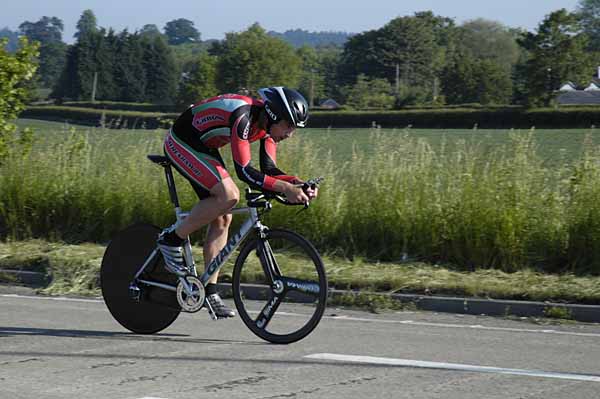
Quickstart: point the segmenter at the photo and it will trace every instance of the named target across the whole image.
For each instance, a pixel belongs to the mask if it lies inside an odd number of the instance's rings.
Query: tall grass
[[[382,261],[407,259],[457,264],[468,269],[489,268],[513,271],[528,267],[554,272],[600,273],[600,150],[590,144],[581,156],[546,166],[532,132],[512,132],[506,145],[490,147],[483,141],[463,140],[433,147],[425,139],[415,138],[408,130],[389,135],[374,129],[369,132],[369,152],[357,147],[345,157],[335,154],[339,147],[317,148],[309,136],[288,140],[279,147],[278,162],[282,169],[304,177],[325,176],[319,197],[305,213],[294,207],[277,207],[264,218],[268,225],[292,228],[309,237],[324,252],[349,257],[362,256]],[[148,221],[164,227],[174,221],[162,170],[145,159],[148,153],[161,153],[163,132],[143,133],[97,129],[82,133],[66,128],[46,136],[29,155],[12,154],[0,167],[0,237],[15,239],[39,237],[72,242],[83,241],[106,242],[118,230],[136,221]],[[196,198],[182,178],[176,178],[183,206],[190,207]],[[227,164],[232,167],[228,149],[223,154]]]

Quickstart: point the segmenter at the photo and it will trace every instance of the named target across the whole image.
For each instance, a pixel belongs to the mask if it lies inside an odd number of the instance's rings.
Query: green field
[[[548,129],[526,130],[426,129],[378,129],[384,137],[407,137],[426,140],[437,153],[443,149],[452,152],[460,141],[480,146],[484,151],[492,151],[497,147],[509,145],[511,141],[510,136],[516,134],[531,134],[537,145],[540,158],[552,165],[571,161],[580,157],[584,149],[590,146],[600,145],[600,129]],[[308,140],[317,148],[324,151],[331,151],[332,159],[337,162],[350,161],[354,151],[369,156],[375,156],[377,148],[372,145],[371,129],[307,129],[296,131],[296,140]],[[56,122],[27,119],[18,121],[18,126],[34,128],[39,135],[64,135],[65,131],[72,130],[83,133],[90,133],[91,139],[102,131],[122,134],[126,143],[134,143],[140,140],[140,136],[147,137],[163,137],[163,130],[139,130],[123,129],[114,131],[78,125],[68,125]],[[228,152],[226,147],[223,152]]]
[[[305,129],[281,145],[278,162],[282,169],[303,177],[322,176],[326,178],[319,197],[309,211],[299,214],[296,209],[277,207],[266,219],[268,224],[299,230],[330,255],[385,261],[411,260],[457,265],[463,269],[496,268],[509,272],[531,267],[549,272],[600,273],[600,154],[596,130],[533,130],[529,131],[467,130]],[[36,129],[36,141],[30,153],[22,154],[17,149],[0,167],[0,238],[20,239],[39,238],[72,242],[107,242],[116,231],[136,221],[148,221],[162,226],[170,224],[173,218],[162,171],[144,159],[147,153],[161,153],[162,131],[136,130],[111,130],[21,119],[18,124]],[[191,206],[195,201],[195,195],[182,179],[177,179],[183,206]],[[232,167],[227,146],[223,152],[226,163]]]

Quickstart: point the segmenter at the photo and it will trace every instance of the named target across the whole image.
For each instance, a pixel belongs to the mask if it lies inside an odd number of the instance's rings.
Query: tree
[[[138,32],[140,36],[148,36],[154,38],[154,36],[158,36],[163,35],[155,24],[146,24],[141,28],[139,32]]]
[[[460,45],[469,51],[471,55],[479,59],[491,60],[501,66],[509,73],[518,60],[520,53],[517,37],[514,31],[500,23],[492,20],[478,19],[465,22],[459,29],[459,41]]]
[[[593,51],[600,51],[600,0],[580,0],[578,4],[577,11],[581,19],[583,29],[589,38],[589,49]]]
[[[111,28],[107,33],[102,28],[98,33],[93,35],[94,43],[94,73],[97,73],[97,83],[95,99],[100,100],[118,100],[120,92],[119,88],[116,86],[114,78],[115,66],[117,59],[115,55],[117,44],[117,39],[113,30]]]
[[[342,97],[340,93],[340,88],[337,83],[338,78],[337,75],[337,68],[341,61],[342,49],[331,47],[324,47],[317,49],[318,59],[318,74],[323,82],[322,92],[321,94],[322,98],[335,98],[339,99]]]
[[[28,41],[26,37],[20,38],[20,45],[15,54],[8,53],[5,48],[8,39],[0,39],[0,164],[5,160],[8,153],[13,146],[14,142],[18,140],[16,124],[10,122],[17,118],[18,114],[24,109],[27,92],[24,84],[33,78],[36,68],[35,58],[37,55],[37,45]],[[27,137],[27,134],[21,136],[22,140]]]
[[[383,64],[380,53],[378,43],[382,34],[380,30],[371,30],[356,35],[352,37],[346,42],[341,58],[341,62],[338,67],[338,83],[341,85],[353,84],[359,74],[363,74],[367,76],[384,76],[388,75],[388,68]]]
[[[2,29],[0,29],[0,39],[4,38],[8,39],[5,45],[6,50],[11,53],[16,51],[18,47],[18,38],[19,36],[17,32],[12,31],[6,27]]]
[[[187,43],[196,42],[200,41],[200,34],[194,26],[193,22],[184,18],[180,18],[166,23],[164,28],[165,34],[168,39],[168,43],[172,45],[177,45]]]
[[[512,96],[512,83],[510,73],[501,65],[491,60],[485,59],[477,61],[474,73],[477,84],[477,102],[483,105],[488,105],[493,104],[500,105],[509,104]]]
[[[344,32],[311,32],[300,29],[296,29],[292,30],[288,30],[283,33],[279,33],[274,31],[270,31],[266,34],[270,36],[276,37],[285,41],[297,48],[299,48],[307,45],[311,47],[333,46],[338,47],[342,47],[344,44],[352,34]]]
[[[59,80],[54,87],[51,97],[56,98],[67,98],[75,100],[87,100],[91,99],[93,88],[94,75],[97,73],[99,78],[98,87],[101,87],[105,82],[101,81],[106,75],[100,66],[106,67],[107,63],[101,60],[105,57],[97,53],[102,50],[105,30],[83,31],[78,37],[76,43],[68,48],[65,64]],[[96,96],[97,99],[102,96]]]
[[[509,104],[512,96],[512,87],[511,74],[501,65],[490,59],[479,59],[473,56],[470,51],[461,48],[453,57],[442,72],[442,92],[448,104],[454,104],[477,103],[485,105],[494,104]]]
[[[296,52],[302,61],[301,72],[298,88],[301,93],[303,93],[308,100],[311,107],[315,104],[315,98],[321,98],[324,90],[324,80],[320,70],[319,55],[314,48],[307,46],[302,46]]]
[[[79,52],[78,44],[75,44],[67,47],[65,63],[61,72],[59,79],[53,87],[50,97],[57,99],[77,99],[80,95],[80,83],[77,75]]]
[[[118,95],[116,99],[120,101],[134,102],[143,100],[145,96],[146,81],[144,68],[142,62],[144,51],[140,34],[135,34],[131,35],[125,30],[116,37],[115,52],[115,58],[119,61],[114,64],[113,76],[117,89]]]
[[[549,105],[554,97],[554,92],[563,82],[570,81],[582,85],[587,83],[593,70],[589,54],[586,51],[588,40],[587,35],[583,32],[578,15],[562,9],[549,14],[540,24],[536,33],[529,32],[519,39],[519,44],[528,51],[530,56],[523,69],[526,83],[526,96],[528,105]]]
[[[376,108],[392,108],[395,101],[391,84],[386,79],[376,78],[370,79],[362,74],[357,77],[355,84],[347,88],[346,98],[347,97],[346,104],[357,109]]]
[[[442,91],[448,104],[460,104],[477,102],[477,90],[478,84],[475,73],[476,65],[477,60],[469,51],[463,50],[454,54],[453,58],[446,65],[441,75]]]
[[[77,31],[74,35],[75,38],[78,39],[83,35],[90,33],[94,33],[98,30],[97,25],[97,21],[95,16],[92,10],[86,9],[82,14],[76,26],[77,27]]]
[[[177,83],[177,72],[174,58],[172,53],[165,40],[162,36],[156,36],[154,39],[142,38],[143,55],[142,62],[144,67],[146,83],[145,100],[153,103],[162,104],[172,104],[176,97]]]
[[[42,86],[47,87],[52,87],[60,75],[64,65],[67,45],[62,40],[62,32],[64,28],[62,21],[59,18],[43,16],[39,21],[35,22],[24,21],[19,27],[21,34],[27,36],[30,40],[39,42],[40,46],[39,67],[38,72]]]
[[[52,93],[52,97],[80,100],[91,98],[95,76],[97,80],[95,99],[102,100],[147,101],[162,104],[171,104],[176,97],[177,83],[177,71],[172,52],[162,35],[131,35],[126,31],[116,34],[112,29],[107,32],[103,29],[83,31],[75,44],[69,47],[65,66],[59,80]]]
[[[19,29],[22,34],[27,36],[30,40],[39,41],[40,43],[57,42],[62,41],[62,32],[64,28],[63,23],[59,18],[53,17],[52,18],[45,16],[36,22],[32,22],[26,21],[20,24]]]
[[[421,12],[412,16],[400,17],[392,20],[382,28],[374,31],[370,31],[351,37],[345,45],[339,72],[339,83],[344,85],[355,80],[358,74],[364,74],[370,77],[377,77],[386,79],[397,87],[418,87],[420,91],[425,91],[433,102],[437,78],[445,63],[447,50],[454,41],[455,29],[452,19],[436,16],[430,12]],[[395,89],[397,96],[403,95]]]
[[[268,36],[263,28],[255,24],[245,31],[240,33],[227,33],[224,41],[218,48],[220,55],[217,67],[217,86],[220,91],[236,91],[241,88],[256,89],[263,87],[282,85],[281,86],[297,87],[299,81],[301,61],[294,51],[293,47],[282,40]]]
[[[182,106],[186,106],[197,102],[202,99],[217,95],[218,91],[215,83],[217,58],[204,53],[198,56],[193,60],[184,65],[178,93],[177,104]]]
[[[82,99],[89,100],[92,96],[94,77],[96,73],[105,77],[104,71],[99,71],[98,64],[97,53],[106,32],[103,30],[98,30],[96,18],[91,10],[85,10],[82,14],[77,24],[77,32],[73,35],[77,39],[75,44],[68,47],[64,66],[59,79],[55,85],[50,96],[54,98],[80,100]],[[102,86],[105,82],[100,81],[98,86]]]

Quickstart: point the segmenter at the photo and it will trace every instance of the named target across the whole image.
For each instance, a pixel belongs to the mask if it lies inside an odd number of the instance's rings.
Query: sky
[[[257,21],[264,29],[280,32],[297,28],[312,31],[341,31],[356,33],[379,28],[398,16],[412,15],[416,12],[430,10],[437,15],[453,18],[458,24],[471,19],[482,18],[498,21],[510,27],[519,27],[534,31],[543,18],[551,12],[561,8],[574,11],[580,0],[421,0],[417,1],[393,0],[304,0],[300,1],[270,0],[243,1],[239,0],[179,0],[175,2],[147,0],[0,0],[0,29],[6,27],[15,31],[23,21],[35,22],[43,16],[59,17],[64,23],[63,41],[72,44],[77,22],[84,9],[91,9],[96,16],[99,26],[120,31],[126,28],[132,32],[147,24],[155,24],[161,31],[167,22],[179,18],[190,19],[201,34],[201,39],[224,39],[225,33],[243,31]]]

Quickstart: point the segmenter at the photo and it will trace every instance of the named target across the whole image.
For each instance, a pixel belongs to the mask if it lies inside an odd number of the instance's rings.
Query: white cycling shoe
[[[157,241],[157,246],[159,250],[162,255],[165,262],[165,268],[170,272],[175,274],[179,276],[184,276],[190,273],[185,264],[183,254],[183,246],[174,246],[169,244],[165,242],[164,237],[168,230],[164,230],[161,232]]]
[[[235,317],[236,315],[235,311],[228,307],[222,300],[218,293],[214,293],[216,294],[207,295],[205,301],[210,305],[209,309],[211,309],[218,318],[226,318]]]

